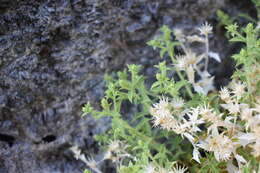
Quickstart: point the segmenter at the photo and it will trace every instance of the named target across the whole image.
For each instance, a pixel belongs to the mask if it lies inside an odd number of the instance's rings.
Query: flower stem
[[[190,87],[191,86],[185,85],[185,89],[186,89],[189,96],[191,99],[193,96],[193,94]],[[185,79],[179,70],[176,70],[176,71],[178,75],[181,80],[182,81],[186,80]]]
[[[193,94],[191,90],[190,86],[185,85],[185,88],[190,98],[194,97],[193,96]],[[178,69],[176,69],[176,71],[178,76],[181,80],[182,81],[186,80],[185,79],[184,77]],[[175,64],[176,60],[175,61],[174,57],[171,56],[172,63]]]
[[[206,33],[205,37],[206,35],[205,43],[206,51],[205,64],[204,68],[204,72],[207,71],[208,67],[209,59],[208,53],[209,55],[209,45],[208,36]]]

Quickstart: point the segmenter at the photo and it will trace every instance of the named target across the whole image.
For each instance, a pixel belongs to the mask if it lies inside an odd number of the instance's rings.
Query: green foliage
[[[156,65],[157,72],[155,77],[156,81],[149,88],[145,82],[145,78],[141,73],[141,66],[135,65],[128,65],[128,69],[117,73],[116,77],[105,76],[106,84],[106,89],[104,98],[100,101],[101,110],[94,110],[88,102],[82,109],[83,115],[90,114],[97,119],[106,116],[111,117],[111,129],[104,134],[95,136],[95,139],[105,146],[109,144],[112,140],[124,141],[127,145],[127,152],[135,158],[124,159],[118,167],[119,173],[132,173],[143,172],[145,167],[150,164],[168,169],[172,168],[172,164],[177,161],[189,167],[191,172],[199,172],[204,173],[211,172],[215,173],[222,172],[226,167],[225,162],[218,162],[212,153],[206,153],[206,157],[201,158],[201,164],[192,161],[192,145],[181,137],[170,131],[156,129],[151,126],[151,117],[149,111],[153,103],[158,101],[161,96],[168,96],[172,98],[179,98],[184,96],[187,100],[185,107],[187,108],[199,106],[205,103],[212,104],[214,109],[218,110],[220,106],[217,94],[215,93],[204,95],[192,92],[191,85],[177,69],[168,65],[165,60]],[[239,53],[233,56],[239,69],[236,72],[233,77],[246,82],[250,87],[252,84],[252,72],[251,67],[254,66],[259,69],[260,49],[259,31],[250,23],[240,31],[238,25],[234,24],[230,25],[232,21],[222,12],[218,10],[218,15],[222,20],[222,25],[228,25],[226,28],[231,37],[230,41],[235,42],[242,42],[244,46]],[[173,65],[177,61],[174,57],[174,47],[180,45],[178,41],[173,41],[171,38],[172,31],[164,25],[161,30],[163,34],[157,38],[147,43],[149,45],[159,49],[161,58],[167,55],[171,58]],[[129,107],[139,111],[135,112],[129,112],[132,114],[131,118],[125,116],[124,110],[122,109],[125,104],[130,105]],[[175,80],[171,75],[173,71],[177,72],[180,80]],[[253,157],[249,156],[246,158],[251,161],[254,168],[256,164]],[[249,90],[249,96],[251,96],[257,91]],[[246,167],[244,173],[253,169]],[[260,77],[258,73],[256,77]]]
[[[234,20],[226,13],[221,10],[217,10],[217,16],[219,21],[218,25],[221,26],[226,26],[230,25],[234,23]]]
[[[86,169],[85,168],[84,173],[91,173],[91,171]]]
[[[255,79],[259,79],[260,77],[260,73],[252,74],[252,69],[253,67],[259,69],[260,55],[260,45],[259,30],[256,28],[254,28],[253,24],[249,23],[247,26],[240,31],[238,30],[238,26],[235,24],[227,26],[226,28],[228,32],[232,37],[231,42],[239,42],[244,43],[245,47],[241,49],[239,53],[232,56],[236,62],[236,66],[238,67],[242,65],[244,67],[242,68],[237,69],[233,76],[233,78],[238,78],[243,81],[247,83],[248,86],[251,86],[253,82],[254,84]],[[253,90],[249,90],[249,94],[253,94]],[[259,83],[253,85],[258,85],[258,89],[259,87]]]
[[[257,63],[255,62],[260,60],[260,48],[259,50],[260,43],[259,34],[252,24],[248,24],[240,33],[237,28],[238,27],[235,23],[234,25],[230,25],[227,27],[226,27],[228,31],[232,37],[233,38],[229,40],[232,42],[241,42],[245,44],[247,46],[243,49],[241,49],[240,53],[233,56],[233,57],[236,61],[236,65],[240,65],[243,64],[247,67],[252,66],[250,65],[255,64]]]
[[[125,70],[117,73],[117,77],[113,78],[106,76],[107,83],[106,84],[107,88],[105,92],[105,95],[100,104],[103,110],[99,111],[95,110],[88,103],[83,108],[83,115],[90,113],[94,118],[98,119],[105,116],[110,116],[112,121],[110,130],[105,134],[96,136],[95,139],[104,144],[108,144],[112,140],[118,140],[125,141],[130,147],[131,154],[138,158],[137,162],[133,162],[129,160],[127,166],[120,167],[120,172],[126,173],[131,172],[137,172],[151,161],[156,165],[162,165],[166,166],[171,164],[173,161],[178,159],[181,154],[191,152],[191,146],[185,148],[188,150],[183,150],[179,144],[182,141],[180,137],[175,135],[175,134],[164,131],[152,130],[152,127],[150,123],[149,110],[153,102],[157,101],[160,98],[161,94],[168,94],[175,98],[179,96],[181,88],[188,84],[186,80],[180,81],[174,81],[174,79],[169,77],[170,68],[166,66],[166,62],[163,62],[155,66],[158,70],[156,77],[157,81],[150,88],[145,85],[145,77],[140,74],[141,67],[137,65],[129,65],[127,71]],[[163,36],[148,43],[149,44],[161,49],[166,52],[160,54],[162,55],[167,52],[173,56],[173,50],[177,42],[170,40],[171,36],[171,30],[165,26],[162,28]],[[141,110],[133,116],[131,120],[124,120],[124,115],[122,115],[122,104],[127,103],[127,102],[131,103],[133,107],[140,107]],[[160,140],[172,139],[166,142],[172,145],[168,149]],[[187,161],[191,159],[191,156],[184,159]]]
[[[189,85],[187,80],[183,80],[176,82],[175,82],[173,78],[171,80],[168,76],[171,69],[170,68],[166,66],[166,62],[164,61],[155,66],[159,71],[156,75],[156,77],[157,81],[152,84],[151,89],[152,92],[158,95],[169,95],[173,97],[178,97],[180,94],[180,89],[186,85]]]
[[[90,104],[89,102],[82,107],[82,112],[83,112],[82,116],[84,116],[92,112],[93,110],[93,109]]]
[[[152,40],[148,42],[148,45],[153,47],[155,50],[156,48],[160,49],[160,56],[162,59],[166,52],[167,53],[168,53],[170,57],[173,57],[174,55],[174,47],[180,44],[176,41],[172,41],[171,38],[172,31],[166,26],[163,26],[161,29],[161,30],[163,34],[155,39]]]
[[[168,164],[173,160],[168,158],[169,154],[173,152],[177,155],[189,151],[183,151],[180,146],[176,145],[170,148],[166,148],[164,144],[159,143],[161,138],[172,138],[174,143],[181,140],[179,137],[164,131],[153,131],[150,122],[150,118],[146,118],[146,115],[149,115],[149,109],[152,103],[152,99],[155,100],[159,98],[158,93],[169,93],[175,96],[178,95],[178,90],[184,85],[177,82],[174,83],[173,78],[170,80],[166,75],[167,71],[167,67],[162,63],[160,66],[160,71],[157,76],[165,76],[160,78],[156,85],[154,84],[151,90],[144,84],[144,76],[140,75],[140,66],[134,65],[128,65],[128,71],[118,72],[117,78],[115,81],[114,79],[107,82],[107,89],[105,92],[105,96],[101,101],[102,111],[93,110],[87,103],[83,108],[84,114],[88,114],[91,109],[92,116],[98,119],[104,116],[111,116],[112,120],[112,126],[110,131],[103,135],[96,136],[95,139],[102,143],[108,144],[111,139],[115,140],[119,139],[127,142],[131,149],[131,153],[137,157],[139,161],[133,165],[130,161],[129,166],[120,168],[120,172],[130,172],[137,169],[144,165],[147,165],[149,160],[153,160],[156,164]],[[129,124],[128,122],[124,120],[124,116],[121,114],[122,104],[127,102],[132,103],[132,106],[141,106],[141,111],[135,114]],[[174,87],[170,90],[165,92],[164,85],[171,82],[173,82],[170,86]],[[151,153],[158,153],[153,156]],[[161,83],[163,86],[160,86]]]
[[[221,27],[226,27],[232,25],[234,23],[239,21],[238,18],[239,17],[232,17],[228,15],[228,14],[221,10],[217,10],[217,14],[216,12],[218,19],[218,26]],[[259,27],[260,25],[259,18],[260,20],[260,1],[258,0],[251,0],[251,1],[254,5],[257,12],[257,19],[256,19],[252,17],[248,14],[244,13],[240,13],[238,16],[245,19],[245,20],[254,24],[254,25]],[[228,39],[229,37],[230,39],[229,35],[226,35]]]

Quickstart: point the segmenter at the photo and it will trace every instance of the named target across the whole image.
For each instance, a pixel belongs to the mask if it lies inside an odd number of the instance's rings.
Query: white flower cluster
[[[117,140],[113,141],[111,141],[105,154],[104,155],[104,159],[102,160],[110,160],[115,163],[116,163],[117,166],[120,166],[124,158],[133,158],[131,159],[135,160],[135,158],[127,152],[128,145],[127,145],[121,141]]]
[[[194,141],[193,135],[200,130],[198,127],[198,125],[203,123],[204,121],[200,118],[198,116],[198,110],[196,109],[190,110],[192,111],[188,111],[183,107],[185,102],[181,99],[176,99],[171,102],[168,101],[168,98],[162,97],[159,102],[159,103],[154,104],[152,108],[150,110],[151,115],[153,115],[153,122],[154,126],[157,126],[163,128],[161,129],[171,130],[178,134],[187,138],[192,142]],[[188,115],[185,118],[184,115]]]
[[[243,97],[247,88],[246,85],[240,82],[234,82],[234,80],[231,84],[230,91],[228,88],[224,88],[220,91],[220,95],[221,99],[226,103],[221,105],[224,109],[228,110],[229,114],[230,117],[234,117],[235,120],[233,124],[234,128],[235,129],[230,129],[228,130],[233,132],[232,133],[233,137],[239,139],[238,143],[244,147],[248,146],[252,149],[252,153],[251,154],[256,157],[260,157],[260,98],[258,97],[255,98],[255,103],[243,103],[241,98]],[[239,121],[243,122],[243,126],[235,125],[236,121]]]
[[[90,168],[95,172],[98,173],[103,173],[99,170],[98,165],[101,162],[97,162],[93,157],[86,158],[85,156],[77,146],[74,146],[69,149],[74,153],[74,157],[78,160],[81,160],[82,161]]]
[[[260,100],[257,96],[254,104],[243,103],[242,99],[247,89],[246,83],[232,81],[229,88],[222,88],[219,93],[219,97],[224,104],[220,104],[219,110],[214,110],[208,105],[201,106],[194,108],[185,108],[185,102],[181,99],[176,99],[173,101],[169,101],[169,98],[162,97],[159,102],[153,105],[150,110],[152,117],[154,126],[160,127],[167,130],[172,131],[188,139],[192,144],[194,148],[193,155],[193,159],[200,163],[200,154],[199,149],[214,153],[214,155],[217,161],[226,161],[231,165],[234,158],[237,162],[239,167],[238,170],[242,165],[247,163],[246,159],[237,153],[237,149],[244,147],[251,148],[251,154],[255,157],[260,157]],[[202,130],[199,125],[203,124],[203,125],[206,130]],[[233,164],[228,167],[235,167]]]
[[[176,69],[181,71],[185,71],[186,74],[189,82],[192,84],[195,91],[202,94],[207,95],[208,92],[214,89],[213,82],[214,77],[211,76],[208,72],[208,66],[209,58],[212,58],[219,62],[221,62],[221,60],[218,54],[214,52],[210,52],[209,49],[209,42],[208,35],[212,33],[212,26],[210,26],[206,21],[206,23],[197,29],[200,31],[200,35],[185,36],[183,33],[180,29],[176,29],[174,32],[175,36],[176,34],[176,38],[180,43],[182,48],[185,54],[176,56],[177,63],[175,65]],[[191,43],[194,42],[198,42],[204,44],[205,44],[205,52],[199,55],[192,51],[186,43]],[[199,75],[200,79],[201,80],[195,81],[195,74]],[[204,62],[204,69],[202,69],[202,62]]]
[[[114,141],[110,141],[108,148],[103,157],[101,160],[97,161],[92,157],[86,158],[85,156],[77,146],[75,146],[71,147],[71,151],[74,153],[74,157],[78,160],[80,160],[84,162],[88,167],[96,173],[102,173],[98,166],[105,160],[110,160],[114,163],[115,163],[117,167],[120,167],[124,158],[130,158],[134,160],[136,160],[133,156],[128,153],[127,152],[126,150],[128,146],[124,143],[122,141],[116,140]]]

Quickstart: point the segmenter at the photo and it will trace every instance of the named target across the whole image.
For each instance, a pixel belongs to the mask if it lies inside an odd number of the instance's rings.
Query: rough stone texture
[[[0,173],[79,173],[84,169],[84,164],[74,159],[69,149],[73,145],[79,145],[87,153],[98,152],[92,136],[107,129],[109,120],[94,121],[91,117],[80,119],[81,107],[87,100],[95,104],[102,97],[104,84],[102,78],[105,71],[120,69],[128,63],[141,63],[144,67],[147,74],[153,73],[151,66],[156,60],[157,53],[150,48],[145,43],[158,33],[158,28],[165,24],[171,27],[180,27],[186,29],[190,29],[207,20],[216,25],[215,10],[222,8],[236,16],[241,11],[252,8],[246,0],[240,2],[228,0],[121,0],[0,0]],[[226,42],[223,36],[223,31],[216,31],[219,37],[212,39],[212,47],[224,57],[231,53],[222,44]],[[226,63],[215,70],[221,81],[227,72],[222,70],[231,63]]]

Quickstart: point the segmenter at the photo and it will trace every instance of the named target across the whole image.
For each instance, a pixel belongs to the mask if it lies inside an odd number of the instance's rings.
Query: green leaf
[[[130,73],[134,76],[139,73],[139,72],[141,68],[141,66],[139,65],[132,64],[127,66]]]
[[[91,171],[86,169],[85,168],[84,173],[91,173]]]
[[[220,10],[217,10],[217,14],[219,22],[220,25],[223,26],[227,26],[232,24],[233,22],[233,21],[229,15]]]
[[[245,42],[247,40],[245,38],[239,37],[236,37],[232,38],[228,41],[235,42]]]
[[[160,56],[162,59],[167,51],[167,49],[166,48],[162,48],[160,52]]]
[[[232,37],[234,37],[240,34],[238,32],[237,30],[238,26],[235,22],[235,24],[229,25],[225,27],[227,29],[228,33],[230,33]]]
[[[82,116],[84,116],[92,112],[93,110],[93,109],[90,104],[89,102],[82,107],[82,112],[83,112]]]
[[[101,101],[101,105],[102,107],[105,111],[109,111],[110,109],[111,103],[108,103],[107,99],[105,98],[104,97]]]
[[[130,90],[131,88],[131,83],[126,80],[119,80],[119,84],[122,89],[125,89]]]
[[[166,41],[171,40],[171,32],[172,32],[169,28],[168,26],[164,25],[163,24],[163,28],[162,26],[160,30],[163,32],[164,40]]]

